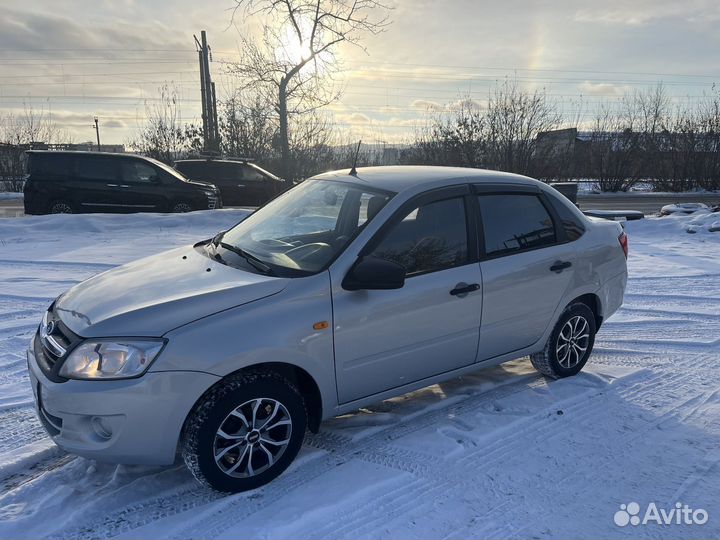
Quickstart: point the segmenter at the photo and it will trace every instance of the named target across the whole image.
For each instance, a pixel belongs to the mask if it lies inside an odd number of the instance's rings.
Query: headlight
[[[73,350],[63,364],[58,375],[66,378],[75,379],[102,380],[133,378],[143,374],[158,355],[165,344],[164,340],[92,340],[84,342]]]

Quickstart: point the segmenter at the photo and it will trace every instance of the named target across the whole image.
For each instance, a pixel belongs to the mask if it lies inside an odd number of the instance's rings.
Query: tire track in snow
[[[420,416],[389,426],[382,431],[362,440],[353,442],[349,439],[339,445],[336,434],[330,438],[330,444],[326,446],[321,434],[312,438],[310,444],[317,447],[330,450],[335,458],[344,462],[351,459],[357,459],[418,475],[441,474],[443,490],[452,483],[465,482],[468,474],[454,467],[437,469],[438,458],[399,448],[390,444],[406,435],[433,425],[437,425],[450,414],[460,416],[461,414],[474,411],[480,404],[487,403],[521,392],[545,386],[545,380],[539,377],[533,382],[518,389],[505,389],[501,386],[498,392],[490,391],[471,395],[467,398],[441,409],[430,411]],[[208,517],[199,520],[178,532],[176,538],[219,536],[253,513],[233,502],[222,505]],[[419,496],[438,489],[437,484],[430,484],[423,494],[413,493],[406,503],[410,506],[416,504]],[[396,503],[392,505],[393,513],[407,511],[406,507]],[[473,455],[484,454],[488,447],[479,445]],[[346,521],[344,510],[337,520],[326,520],[333,523]],[[354,530],[346,535],[351,538],[361,537]],[[361,518],[367,527],[369,517],[366,515]],[[288,488],[277,491],[282,495],[292,489]],[[384,522],[388,515],[384,514],[379,519]],[[336,531],[329,531],[328,536],[335,536]],[[276,500],[273,496],[268,504]],[[547,412],[543,412],[543,416],[548,417]],[[282,477],[278,483],[282,485]]]
[[[24,406],[0,411],[0,443],[0,455],[12,452],[18,447],[19,443],[28,444],[41,440],[48,437],[47,433],[38,419],[35,412],[34,408],[30,406]]]
[[[439,485],[433,485],[431,492],[417,493],[407,505],[392,506],[392,516],[386,514],[376,520],[376,531],[391,518],[412,519],[414,513],[419,523],[425,510],[416,503],[422,497],[437,506],[447,493],[459,490],[466,494],[472,494],[478,479],[484,473],[486,477],[500,476],[513,457],[523,456],[523,450],[540,448],[552,439],[563,438],[570,441],[574,439],[571,432],[602,420],[616,408],[619,415],[624,407],[624,400],[632,396],[657,395],[657,387],[639,389],[637,383],[625,391],[621,390],[617,393],[623,396],[623,401],[615,401],[610,411],[591,402],[589,397],[578,407],[564,409],[573,423],[567,429],[555,431],[553,437],[541,437],[548,425],[539,425],[515,434],[516,445],[508,445],[508,439],[499,439],[496,443],[505,446],[494,453],[484,453],[480,450],[462,457],[448,476],[446,469],[440,468],[436,471],[437,477],[443,479]],[[587,473],[589,485],[599,477],[623,455],[629,453],[631,444],[645,444],[645,436],[674,416],[680,415],[683,409],[694,410],[694,405],[702,398],[694,397],[678,405],[667,404],[662,396],[659,400],[668,405],[665,413],[640,429],[627,433],[626,440],[614,442],[620,451],[594,453],[593,465]],[[449,538],[486,537],[474,522],[462,528],[456,528]],[[558,478],[554,476],[539,484],[556,488],[569,480],[578,481],[573,470]],[[507,505],[504,493],[495,493],[497,503],[486,513],[502,520],[502,508]],[[347,538],[354,538],[370,524],[365,523],[360,529],[342,535]],[[488,501],[484,496],[477,502],[487,508]],[[665,386],[677,385],[678,379],[666,381]],[[499,532],[495,524],[489,524],[487,530]],[[473,470],[473,479],[462,473],[467,470]],[[578,416],[578,410],[586,413]],[[687,376],[688,383],[694,382]],[[602,397],[600,393],[592,397]],[[469,468],[479,463],[479,467]]]
[[[230,497],[208,516],[178,532],[177,537],[191,537],[196,536],[211,537],[219,535],[232,526],[272,503],[287,492],[300,488],[306,483],[351,459],[358,459],[416,474],[427,474],[430,470],[428,463],[438,459],[432,456],[388,446],[388,442],[435,424],[450,413],[457,415],[475,410],[479,404],[496,400],[536,388],[545,386],[545,380],[539,376],[527,384],[521,384],[530,376],[523,376],[520,381],[483,392],[470,395],[463,400],[438,409],[434,409],[387,426],[367,438],[356,441],[333,432],[324,433],[308,437],[307,445],[326,450],[330,453],[315,459],[255,492],[258,496],[248,499],[242,495]],[[157,510],[161,508],[160,517],[165,517],[215,501],[220,495],[210,497],[201,494],[202,489],[198,488],[170,498],[165,497],[129,507],[107,517],[102,526],[61,531],[54,536],[89,538],[99,536],[108,537],[129,531],[158,519]],[[175,504],[182,500],[184,510],[178,510]],[[480,446],[478,452],[487,452],[488,446]],[[147,517],[148,507],[156,516]],[[648,392],[653,390],[639,383],[633,386],[645,387]],[[456,482],[462,480],[464,474],[454,478]],[[605,387],[597,389],[601,394]],[[503,461],[502,453],[497,459]]]
[[[331,432],[307,436],[306,445],[329,451],[285,473],[279,480],[251,493],[227,497],[194,484],[188,489],[172,496],[162,495],[154,499],[131,505],[106,515],[101,522],[97,520],[54,532],[52,538],[106,538],[128,532],[162,518],[202,506],[221,498],[226,497],[228,501],[222,500],[219,509],[203,520],[196,533],[181,531],[178,537],[190,537],[194,536],[211,537],[219,534],[227,528],[227,514],[233,514],[233,520],[241,520],[264,508],[289,491],[300,488],[313,479],[356,457],[363,447],[373,443],[380,444],[387,439],[385,433],[390,430],[398,430],[397,424],[389,424],[366,438],[353,442],[350,438]],[[519,376],[517,381],[482,392],[472,394],[465,399],[477,399],[489,393],[493,394],[493,399],[523,391],[529,386],[544,386],[544,380],[539,376]],[[402,421],[404,425],[400,431],[404,434],[421,429],[434,423],[447,412],[447,407],[430,409]],[[388,461],[397,462],[397,457],[379,459],[381,464]],[[514,389],[518,384],[523,384],[522,388]]]
[[[78,458],[75,456],[65,453],[58,447],[55,452],[57,455],[54,459],[48,460],[45,458],[34,463],[26,466],[26,470],[20,473],[8,475],[0,480],[0,487],[4,493],[20,488],[24,485],[40,478],[45,474],[61,468]]]
[[[367,517],[373,514],[362,511],[351,515],[342,509],[325,523],[342,523],[341,528],[326,527],[320,530],[314,525],[310,529],[298,532],[297,537],[357,538],[375,535],[390,518],[410,515],[420,500],[429,499],[435,501],[444,493],[460,487],[462,492],[471,492],[478,478],[484,471],[488,476],[492,468],[506,464],[509,456],[521,455],[529,436],[536,436],[544,432],[548,423],[556,421],[552,415],[547,415],[547,410],[512,423],[513,431],[511,436],[498,438],[490,445],[475,444],[475,450],[468,452],[449,468],[446,460],[428,457],[427,462],[419,466],[416,458],[414,463],[411,455],[400,449],[392,459],[373,459],[378,453],[360,453],[356,458],[388,466],[388,461],[395,461],[399,466],[395,468],[416,474],[421,473],[426,477],[442,479],[440,483],[430,484],[414,492],[409,487],[407,496],[400,499],[392,496],[384,503],[385,498],[375,499],[378,504],[375,508],[391,508],[391,510],[373,519]],[[584,410],[584,417],[604,417],[606,413],[593,402],[593,398],[602,398],[603,394],[614,391],[624,399],[646,395],[656,395],[658,385],[647,385],[644,381],[630,382],[625,389],[620,380],[615,388],[611,387],[594,392],[589,396],[585,393],[554,403],[550,409],[560,406],[566,411],[572,411],[572,418],[575,426],[583,424],[577,419]],[[682,377],[670,378],[658,374],[654,380],[664,386],[673,386]],[[504,528],[499,530],[482,530],[480,537],[507,536],[508,530]],[[526,429],[518,429],[517,423],[532,424]],[[469,479],[466,470],[472,467],[473,477]],[[496,516],[500,508],[493,508]],[[472,533],[477,536],[477,526]],[[473,467],[479,461],[481,467]],[[574,402],[568,406],[567,401]]]

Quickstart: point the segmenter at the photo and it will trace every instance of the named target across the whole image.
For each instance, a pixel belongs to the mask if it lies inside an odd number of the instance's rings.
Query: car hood
[[[208,258],[191,245],[162,253],[121,266],[93,277],[75,286],[62,295],[55,304],[55,309],[61,320],[75,333],[83,337],[144,336],[160,336],[173,329],[198,319],[278,293],[286,287],[288,279],[264,276],[227,266]]]
[[[209,182],[206,182],[192,179],[188,179],[184,181],[191,185],[214,191],[217,191],[217,187],[213,184]]]

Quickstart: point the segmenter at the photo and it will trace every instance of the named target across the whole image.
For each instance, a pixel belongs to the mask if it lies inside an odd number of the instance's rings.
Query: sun
[[[280,39],[280,44],[276,51],[276,56],[278,60],[290,63],[295,65],[312,58],[312,50],[309,41],[305,40],[301,40],[294,28],[290,26],[285,26],[281,32]],[[304,28],[306,24],[300,24],[300,28],[303,35],[308,35]]]

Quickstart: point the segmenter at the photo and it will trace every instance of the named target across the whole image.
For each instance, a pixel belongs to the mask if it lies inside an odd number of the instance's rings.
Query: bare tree
[[[538,151],[537,139],[539,134],[557,127],[561,124],[561,117],[554,105],[542,91],[527,91],[520,88],[515,81],[509,80],[492,87],[486,105],[480,104],[468,98],[463,98],[447,107],[445,111],[436,115],[416,133],[416,141],[410,150],[404,153],[403,161],[424,164],[434,164],[473,167],[486,167],[530,175],[537,167],[542,152]]]
[[[222,103],[219,120],[223,154],[230,156],[238,156],[252,157],[262,162],[266,162],[272,159],[274,154],[273,146],[277,135],[277,123],[272,106],[259,95],[240,91],[235,91],[229,98]]]
[[[290,144],[290,118],[310,113],[338,99],[341,92],[333,83],[333,74],[337,69],[336,49],[342,42],[359,46],[363,34],[381,32],[389,24],[388,7],[379,0],[237,0],[233,18],[241,8],[247,15],[263,15],[262,39],[258,42],[243,38],[241,45],[243,50],[243,59],[230,67],[230,72],[240,76],[244,88],[252,88],[262,93],[274,107],[278,116],[282,174],[290,180],[294,175]]]
[[[25,170],[25,151],[39,145],[43,145],[59,142],[60,137],[68,140],[68,136],[60,131],[51,119],[49,114],[42,109],[36,110],[27,104],[20,115],[8,114],[0,119],[0,180],[6,189],[10,191],[22,191],[24,182],[23,177]]]
[[[527,91],[520,88],[515,80],[507,80],[493,89],[489,96],[487,117],[488,127],[488,146],[489,160],[497,169],[524,174],[531,174],[538,133],[555,129],[560,125],[562,119],[554,103],[547,99],[546,94],[542,90]]]
[[[199,153],[202,147],[202,133],[200,128],[191,124],[183,124],[181,117],[178,102],[177,89],[170,85],[166,84],[158,89],[159,97],[155,100],[145,102],[145,119],[134,138],[127,144],[142,154],[170,164],[175,160],[192,153]]]
[[[626,191],[635,182],[635,172],[636,168],[632,162],[637,152],[637,138],[625,120],[624,114],[606,105],[601,110],[595,117],[589,134],[587,168],[585,169],[590,177],[596,180],[601,191]]]

